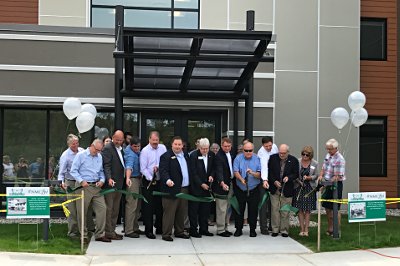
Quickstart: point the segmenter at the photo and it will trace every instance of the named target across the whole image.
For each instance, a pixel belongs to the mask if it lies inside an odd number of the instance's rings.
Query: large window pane
[[[144,136],[142,136],[142,144],[147,145],[147,136],[148,138],[150,132],[153,131],[158,131],[160,134],[160,143],[161,143],[165,144],[167,148],[171,148],[171,139],[174,137],[175,133],[175,121],[174,119],[162,118],[147,118],[145,122],[146,127],[145,128]]]
[[[372,18],[361,18],[360,41],[360,55],[362,60],[386,60],[387,42],[387,32],[386,27],[387,23],[386,19]]]
[[[160,28],[171,28],[171,11],[143,10],[125,10],[125,26],[130,27],[139,27]]]
[[[188,12],[178,11],[174,11],[174,28],[191,29],[198,29],[198,13],[196,12]]]
[[[214,141],[216,132],[215,133],[216,127],[216,121],[214,120],[205,120],[193,119],[189,119],[187,123],[188,123],[188,135],[187,146],[189,150],[192,150],[196,148],[195,145],[196,140],[200,138],[208,138],[211,143]]]
[[[170,8],[171,6],[171,0],[92,0],[92,5],[122,5],[128,7],[159,7]]]
[[[387,140],[386,129],[387,131],[386,121],[386,117],[370,117],[364,125],[360,127],[360,176],[386,176],[386,166]]]
[[[92,132],[90,131],[80,134],[77,129],[75,123],[75,119],[69,121],[62,111],[50,111],[49,132],[49,148],[48,171],[48,175],[49,179],[57,180],[58,170],[58,165],[59,159],[62,154],[68,147],[66,141],[68,134],[73,134],[77,135],[80,139],[80,147],[86,149],[90,145],[92,137]]]
[[[124,132],[130,132],[135,136],[139,136],[138,129],[138,114],[136,113],[125,113],[124,116]]]
[[[115,9],[113,8],[92,8],[92,27],[103,28],[111,28],[115,27]]]
[[[177,8],[189,8],[198,9],[198,0],[174,0],[174,7]]]
[[[95,121],[95,137],[98,138],[103,139],[106,135],[111,136],[114,130],[114,119],[115,117],[114,113],[108,112],[98,112]]]
[[[4,155],[8,156],[12,164],[14,165],[15,175],[11,177],[4,178],[2,183],[11,186],[15,185],[20,186],[41,186],[45,177],[45,164],[44,166],[46,151],[46,111],[32,110],[22,110],[6,109],[4,112],[4,137],[3,141],[4,145],[3,150]]]

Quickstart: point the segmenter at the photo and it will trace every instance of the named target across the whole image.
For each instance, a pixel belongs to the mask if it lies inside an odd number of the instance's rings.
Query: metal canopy
[[[265,52],[272,36],[272,32],[196,30],[181,30],[132,28],[120,26],[116,31],[121,39],[114,54],[114,58],[123,60],[124,72],[124,83],[121,90],[122,96],[146,98],[197,99],[219,100],[224,99],[244,99],[248,97],[247,84],[259,62],[273,62],[274,58],[270,56],[265,56]]]

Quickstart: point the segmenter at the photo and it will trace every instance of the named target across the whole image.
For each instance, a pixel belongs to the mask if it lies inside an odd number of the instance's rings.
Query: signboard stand
[[[374,228],[374,242],[376,246],[376,223],[375,221],[371,223],[359,223],[359,246],[361,246],[361,226],[373,226]]]
[[[39,233],[38,226],[39,228],[39,223],[35,222],[28,222],[24,223],[18,223],[18,249],[20,249],[22,251],[35,251],[39,249]],[[20,244],[20,226],[22,226],[23,225],[36,225],[36,248],[32,249],[21,249]]]

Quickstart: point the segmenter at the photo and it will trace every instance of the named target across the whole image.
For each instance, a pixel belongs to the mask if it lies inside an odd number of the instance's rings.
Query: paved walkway
[[[158,265],[227,265],[231,266],[242,265],[250,266],[261,265],[299,265],[303,266],[314,265],[342,265],[363,266],[372,265],[387,266],[400,265],[400,259],[391,258],[367,251],[355,251],[314,253],[290,238],[265,236],[258,234],[257,238],[249,238],[248,226],[244,231],[244,235],[238,238],[223,238],[218,236],[187,240],[175,238],[173,242],[162,241],[159,235],[157,240],[149,240],[143,236],[139,239],[124,238],[124,240],[107,243],[91,241],[86,255],[80,256],[0,252],[0,265],[36,266],[80,266],[109,265],[113,266]],[[385,248],[376,251],[387,256],[400,256],[400,248]]]

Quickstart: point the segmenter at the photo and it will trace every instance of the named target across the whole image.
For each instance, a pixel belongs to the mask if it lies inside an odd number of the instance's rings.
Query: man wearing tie
[[[199,141],[199,149],[193,152],[190,156],[191,167],[190,194],[200,197],[210,197],[210,186],[214,180],[215,174],[215,166],[214,168],[215,154],[209,150],[210,144],[208,138],[201,138]],[[191,237],[201,238],[202,235],[209,236],[213,236],[213,234],[208,231],[208,219],[210,211],[210,202],[201,202],[189,201],[189,210],[190,230],[189,232]],[[199,231],[197,230],[199,226]]]
[[[105,188],[114,188],[121,190],[125,181],[125,166],[124,162],[122,145],[124,140],[124,133],[120,130],[116,130],[113,135],[111,143],[106,144],[102,152],[104,172],[106,177],[107,184],[106,184]],[[112,192],[105,195],[105,201],[107,206],[106,219],[106,226],[105,230],[107,238],[114,240],[122,240],[123,236],[115,232],[120,206],[121,196],[122,194],[118,192]]]
[[[160,163],[161,191],[171,195],[162,197],[163,213],[163,232],[162,239],[166,241],[173,241],[172,234],[172,230],[174,227],[174,235],[178,238],[189,239],[188,235],[184,233],[184,217],[188,210],[188,205],[187,200],[175,197],[176,194],[181,193],[189,193],[189,182],[190,178],[189,170],[190,165],[189,156],[182,151],[183,145],[181,137],[175,136],[172,140],[172,150],[169,150],[160,157]]]
[[[233,163],[234,157],[231,152],[232,144],[231,139],[227,138],[223,138],[221,141],[221,149],[217,152],[215,160],[216,166],[216,179],[213,183],[213,190],[215,194],[222,195],[228,197],[233,194],[233,190],[231,185],[233,176]],[[218,197],[215,199],[216,203],[216,213],[217,235],[224,237],[229,237],[233,234],[228,231],[227,226],[229,222],[229,217],[227,216],[228,202],[228,198],[220,198]]]

